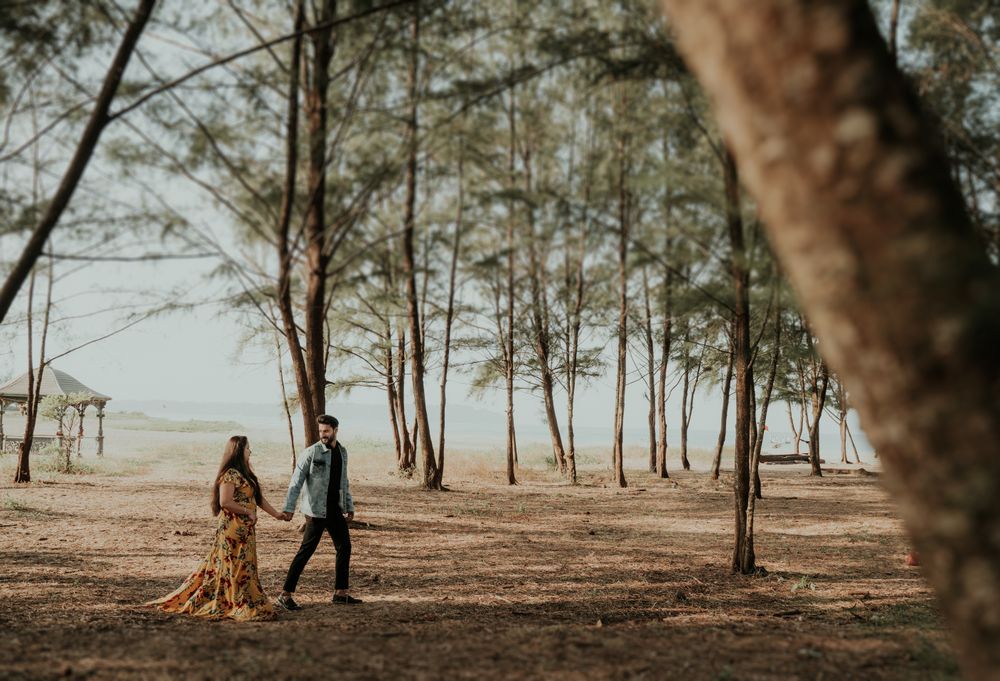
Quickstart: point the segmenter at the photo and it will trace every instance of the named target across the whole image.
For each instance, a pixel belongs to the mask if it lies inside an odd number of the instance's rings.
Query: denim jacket
[[[327,518],[327,494],[330,483],[333,454],[321,441],[309,446],[300,456],[289,484],[283,511],[294,512],[300,492],[303,491],[301,509],[305,516]],[[342,456],[342,467],[339,500],[341,509],[345,512],[354,512],[354,504],[350,491],[347,470],[348,455],[345,447],[339,443]]]

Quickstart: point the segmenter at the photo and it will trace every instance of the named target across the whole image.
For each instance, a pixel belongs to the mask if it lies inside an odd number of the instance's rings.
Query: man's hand
[[[353,521],[354,517],[354,512],[352,511],[346,513],[346,517],[347,521]]]
[[[287,522],[292,520],[294,514],[295,513],[286,511],[281,514],[284,521]]]

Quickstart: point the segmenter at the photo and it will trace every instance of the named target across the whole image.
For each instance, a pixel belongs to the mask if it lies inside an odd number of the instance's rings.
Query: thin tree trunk
[[[732,570],[751,575],[756,569],[753,536],[753,506],[749,505],[750,489],[751,448],[749,439],[751,414],[750,407],[752,384],[750,365],[749,294],[749,275],[745,260],[745,249],[739,190],[739,179],[734,159],[727,147],[724,157],[724,173],[727,219],[731,248],[730,265],[734,296],[733,342],[736,406],[734,472],[735,536]]]
[[[672,341],[672,319],[673,271],[671,261],[673,257],[672,218],[672,194],[668,185],[664,192],[664,247],[663,252],[662,335],[660,351],[661,358],[658,372],[657,399],[658,423],[659,435],[656,456],[656,475],[661,478],[669,478],[666,460],[668,447],[667,432],[667,401],[666,380],[669,367],[669,360]],[[668,158],[671,152],[668,136],[664,135],[662,142],[663,157]]]
[[[787,411],[791,430],[793,435],[793,441],[795,444],[794,454],[799,454],[801,429],[801,422],[798,431],[796,428],[793,416],[790,402],[786,402]]]
[[[313,400],[309,397],[313,391],[305,355],[302,347],[291,298],[292,258],[290,243],[290,225],[294,207],[298,161],[299,80],[302,61],[302,38],[301,33],[293,42],[289,74],[286,131],[285,164],[285,176],[276,243],[278,255],[277,305],[282,321],[282,329],[291,360],[306,441],[310,443],[318,441],[318,428]],[[300,32],[304,24],[304,0],[298,0],[294,22],[294,31]],[[293,467],[295,457],[293,452]]]
[[[690,470],[690,463],[687,456],[688,425],[689,421],[687,412],[688,408],[688,399],[690,379],[690,359],[689,330],[686,328],[684,339],[684,351],[683,382],[681,406],[680,460],[684,470]]]
[[[48,278],[39,352],[39,359],[36,373],[32,367],[33,361],[31,341],[31,307],[33,303],[33,294],[35,275],[32,271],[29,294],[28,341],[29,362],[28,381],[29,386],[25,425],[19,456],[18,466],[15,475],[15,482],[30,482],[30,456],[40,403],[42,397],[41,392],[45,369],[48,363],[46,359],[46,348],[52,305],[52,295],[54,283],[54,261],[50,253],[48,261]]]
[[[404,207],[403,254],[403,266],[406,283],[407,310],[411,340],[411,374],[416,417],[415,436],[419,436],[419,444],[423,474],[423,488],[428,489],[441,489],[438,475],[424,389],[424,353],[420,310],[418,306],[414,252],[415,210],[417,187],[418,122],[418,89],[419,31],[421,7],[419,1],[414,4],[411,28],[411,52],[408,74],[408,89],[410,104],[407,131],[409,150],[406,171],[406,194]]]
[[[405,398],[406,355],[406,332],[401,325],[398,333],[399,339],[398,343],[397,360],[396,407],[402,445],[398,466],[400,471],[408,474],[412,473],[415,456],[407,422]]]
[[[29,276],[49,237],[69,203],[93,155],[104,129],[110,121],[109,111],[133,52],[156,4],[155,0],[140,0],[109,68],[84,131],[56,192],[48,203],[45,212],[34,229],[19,258],[0,289],[0,323],[4,320],[8,311],[23,283]]]
[[[846,391],[841,380],[837,380],[837,387],[838,409],[838,422],[841,444],[841,461],[846,464],[849,463],[847,447],[847,412]]]
[[[461,246],[461,239],[464,226],[463,220],[464,206],[464,138],[460,146],[457,173],[458,190],[454,237],[452,243],[448,291],[448,300],[445,318],[445,328],[443,358],[440,387],[440,409],[438,454],[436,488],[443,488],[443,475],[445,455],[446,392],[450,356],[451,334],[455,313],[455,300],[457,269]]]
[[[393,437],[394,448],[397,470],[401,470],[401,464],[403,452],[399,423],[397,415],[398,406],[397,401],[396,381],[394,368],[393,341],[391,322],[387,318],[384,325],[385,333],[385,345],[383,357],[385,372],[387,403],[391,432]],[[386,282],[387,289],[391,285]],[[390,263],[386,263],[387,268]]]
[[[809,392],[806,384],[805,367],[803,363],[799,362],[799,370],[798,370],[800,389],[799,420],[798,432],[800,438],[808,432],[808,425],[807,416],[809,409],[808,403],[809,397]],[[807,455],[809,442],[806,439],[807,449]],[[798,450],[798,442],[797,444],[797,452]]]
[[[330,258],[326,220],[326,213],[328,92],[330,83],[329,68],[334,52],[334,30],[331,25],[309,34],[313,49],[309,81],[305,99],[305,110],[308,126],[308,200],[305,218],[305,252],[307,265],[305,315],[305,354],[310,392],[300,396],[300,401],[311,400],[314,418],[325,413],[326,403],[325,395],[326,385],[325,360],[327,345],[325,338],[326,300]],[[316,25],[325,24],[332,21],[336,13],[337,3],[333,0],[323,0]],[[314,420],[307,427],[307,440],[318,439],[318,427]]]
[[[619,309],[616,396],[613,453],[613,482],[620,487],[628,487],[623,468],[623,424],[624,418],[627,362],[627,322],[628,304],[627,283],[628,279],[627,264],[630,219],[628,195],[626,184],[628,145],[627,133],[621,133],[618,143],[618,206],[619,232],[618,255],[619,283]],[[625,111],[627,103],[623,85],[619,83],[621,111]]]
[[[411,454],[407,466],[410,470],[415,470],[420,440],[419,437],[419,430],[420,430],[418,417],[415,415],[410,429],[411,437],[410,450]]]
[[[762,492],[759,471],[759,463],[767,421],[767,416],[775,381],[780,357],[781,341],[781,314],[779,306],[775,319],[774,351],[761,406],[759,425],[757,429],[757,437],[754,444],[752,470],[754,478],[754,496],[758,499],[762,498]]]
[[[723,386],[723,401],[720,419],[721,420],[719,433],[711,471],[711,476],[712,480],[718,480],[720,472],[722,451],[725,443],[727,431],[727,421],[731,392],[735,354],[731,347],[729,354],[726,373]]]
[[[703,374],[704,362],[704,349],[699,353],[694,378],[690,384],[687,399],[687,403],[686,416],[684,421],[685,435],[685,441],[684,458],[687,459],[687,437],[693,417],[694,404],[697,391],[700,380]]]
[[[754,474],[752,462],[755,449],[758,437],[758,431],[756,419],[757,409],[756,385],[753,366],[755,361],[752,358],[749,370],[750,378],[749,377],[750,392],[750,416],[749,423],[750,431],[749,435],[751,466],[751,477],[754,490],[754,495],[759,498],[761,485],[760,484],[759,476]],[[752,350],[752,357],[755,356]]]
[[[852,450],[854,454],[855,458],[855,463],[862,463],[849,426],[848,424],[845,428],[846,432],[851,444]]]
[[[506,283],[506,333],[501,336],[501,340],[504,344],[506,405],[506,457],[508,485],[516,485],[516,442],[514,418],[514,346],[513,342],[515,293],[514,281],[515,227],[516,218],[514,202],[511,198],[508,203],[506,243],[507,256]],[[516,189],[516,143],[517,137],[516,88],[512,85],[510,89],[508,113],[509,141],[508,175],[511,190]]]
[[[649,456],[648,467],[650,473],[655,473],[657,469],[657,434],[656,411],[657,400],[656,381],[656,358],[653,339],[652,316],[647,268],[643,267],[642,271],[643,277],[643,286],[645,310],[645,319],[644,330],[647,354],[647,390],[648,410]]]
[[[748,370],[749,374],[749,383],[751,388],[750,395],[750,411],[751,417],[749,421],[749,440],[751,449],[751,453],[756,444],[758,430],[756,420],[757,409],[756,388],[755,378],[753,366],[753,360],[751,360],[751,364]]]
[[[656,472],[659,478],[669,478],[666,460],[668,447],[666,414],[667,408],[666,382],[672,338],[672,271],[667,265],[664,280],[664,303],[662,336],[660,351],[660,363],[658,375],[658,392],[657,399],[658,403],[659,439],[657,443],[657,457]],[[668,263],[671,251],[671,240],[668,235],[664,257]]]
[[[35,411],[31,408],[36,404],[35,395],[33,341],[33,318],[34,290],[36,278],[36,273],[32,269],[29,279],[26,319],[28,364],[27,381],[28,388],[27,395],[27,409],[24,433],[19,447],[18,464],[15,472],[14,483],[25,483],[30,482],[30,457],[34,428],[34,417]]]
[[[582,323],[582,313],[584,305],[585,286],[584,284],[588,226],[586,214],[582,223],[575,263],[575,278],[573,282],[574,305],[569,328],[567,359],[567,432],[568,441],[567,462],[567,474],[572,484],[576,484],[577,478],[574,424],[574,412],[576,388],[579,364],[579,345]],[[585,206],[589,197],[589,174],[584,188]]]
[[[820,425],[824,407],[829,380],[829,371],[825,361],[819,359],[819,376],[813,380],[812,394],[812,417],[810,425],[809,456],[812,476],[822,476],[820,457],[820,444],[819,439]]]
[[[295,442],[293,421],[286,388],[283,366],[280,336],[275,332],[276,360],[278,367],[278,374],[283,406],[283,411],[285,412],[289,437],[291,460],[291,470],[294,471],[297,460],[297,455]]]
[[[528,240],[529,264],[529,279],[531,299],[531,321],[534,338],[533,346],[539,366],[544,408],[552,446],[554,461],[560,472],[565,474],[566,470],[565,452],[555,407],[554,396],[554,384],[550,359],[551,348],[548,307],[545,292],[545,269],[547,265],[547,257],[543,257],[538,253],[536,227],[533,208],[529,205],[527,209],[529,214],[528,225],[530,232]],[[533,178],[531,147],[530,142],[525,145],[522,162],[525,170],[525,191],[530,194],[533,190],[532,182]]]
[[[403,459],[403,451],[399,425],[397,414],[397,399],[395,385],[395,380],[392,374],[386,376],[387,407],[389,416],[391,433],[393,437],[394,451],[397,469],[403,469],[400,464]],[[387,359],[387,366],[391,366],[392,360],[390,355]]]
[[[848,458],[847,444],[846,421],[845,415],[841,414],[839,424],[838,423],[841,445],[841,462],[848,465],[850,462]]]

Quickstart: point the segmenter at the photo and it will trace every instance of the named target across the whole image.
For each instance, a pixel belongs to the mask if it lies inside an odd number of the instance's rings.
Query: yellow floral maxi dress
[[[255,534],[255,528],[247,523],[243,517],[223,509],[219,514],[213,547],[198,567],[175,592],[149,603],[167,612],[188,614],[215,619],[228,617],[240,621],[267,619],[274,618],[273,608],[263,590],[258,576]],[[234,501],[252,510],[256,508],[252,486],[237,470],[230,468],[224,474],[222,482],[235,484]]]

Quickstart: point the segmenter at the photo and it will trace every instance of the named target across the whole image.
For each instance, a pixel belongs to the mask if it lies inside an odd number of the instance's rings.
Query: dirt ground
[[[0,471],[0,679],[88,678],[619,679],[956,679],[954,656],[920,570],[903,565],[906,543],[890,502],[875,476],[844,475],[810,478],[802,468],[772,467],[764,471],[764,501],[758,506],[756,546],[767,576],[745,577],[730,573],[732,509],[731,477],[712,483],[705,472],[675,472],[667,482],[633,470],[628,490],[605,487],[603,471],[586,471],[579,486],[569,487],[545,469],[521,470],[521,484],[511,489],[489,468],[450,479],[451,491],[433,494],[375,468],[351,476],[359,514],[353,528],[352,590],[366,602],[354,608],[330,604],[335,551],[327,538],[305,571],[297,596],[306,609],[263,623],[212,622],[161,613],[139,604],[172,591],[208,550],[213,530],[206,499],[216,453],[199,458],[189,453],[184,462],[131,460],[84,475],[36,475],[41,481],[17,488],[9,482],[10,458]],[[257,541],[264,587],[275,596],[300,539],[296,522],[282,524],[262,514]],[[269,500],[281,502],[288,466],[278,455],[272,464],[258,466]]]

